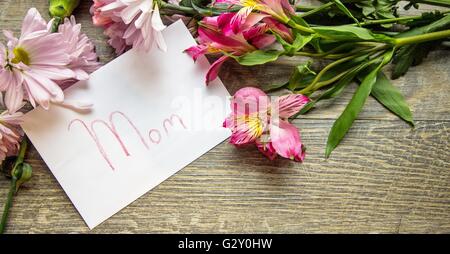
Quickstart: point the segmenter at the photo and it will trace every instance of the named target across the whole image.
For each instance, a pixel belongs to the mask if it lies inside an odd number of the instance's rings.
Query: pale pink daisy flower
[[[23,135],[23,131],[21,129],[19,125],[21,121],[22,114],[21,112],[17,112],[13,114],[8,114],[6,110],[0,114],[0,163],[7,157],[17,155],[20,147],[20,141]]]
[[[21,35],[19,38],[15,38],[11,32],[7,31],[4,32],[9,41],[6,48],[0,42],[0,65],[4,67],[0,74],[0,90],[5,92],[5,105],[10,113],[16,112],[22,105],[24,99],[28,100],[33,106],[41,105],[43,108],[48,109],[51,102],[60,103],[64,101],[64,95],[62,90],[55,81],[69,79],[75,77],[75,73],[67,66],[71,61],[64,38],[61,33],[50,33],[49,28],[36,9],[32,8],[28,12],[24,19],[22,26]]]
[[[120,16],[121,11],[127,6],[120,1],[116,0],[94,0],[94,4],[92,5],[90,10],[92,18],[94,25],[102,27],[105,29],[104,34],[109,37],[108,44],[112,46],[115,50],[116,54],[119,55],[131,48],[126,42],[124,38],[124,33],[129,26],[125,24]]]
[[[59,25],[59,30],[58,32],[62,34],[67,47],[70,59],[68,66],[75,73],[75,77],[71,79],[65,80],[59,85],[64,84],[63,88],[69,86],[77,81],[82,80],[86,80],[89,78],[89,74],[93,72],[99,68],[100,64],[98,61],[98,57],[95,51],[95,46],[85,34],[81,32],[81,25],[76,23],[75,17],[71,15],[70,19],[66,18],[63,24]]]
[[[123,9],[120,15],[125,24],[130,25],[125,32],[124,37],[129,45],[132,44],[134,48],[147,52],[156,44],[162,51],[166,51],[167,47],[161,32],[165,27],[161,19],[158,5],[154,4],[153,0],[122,0],[123,3],[127,5],[125,9]]]
[[[161,50],[166,51],[167,48],[161,32],[165,27],[160,16],[158,4],[154,4],[153,0],[94,0],[94,4],[91,8],[91,13],[93,16],[93,23],[98,26],[102,26],[105,30],[105,34],[110,38],[108,43],[116,49],[116,53],[120,54],[132,47],[138,50],[147,52],[156,44]]]

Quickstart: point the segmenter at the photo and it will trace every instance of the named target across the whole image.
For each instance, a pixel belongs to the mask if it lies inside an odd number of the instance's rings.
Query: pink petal
[[[122,10],[120,15],[125,24],[129,24],[134,20],[137,15],[141,13],[139,3],[135,3],[128,6],[124,9]]]
[[[271,160],[274,160],[277,156],[277,154],[271,142],[264,142],[256,141],[256,145],[259,151],[264,155]]]
[[[231,21],[234,17],[234,16],[238,14],[232,13],[223,13],[219,15],[217,19],[217,27],[226,35],[230,35],[234,32],[231,25]]]
[[[21,33],[22,31],[22,37],[26,36],[31,33],[37,31],[42,30],[46,30],[47,26],[47,24],[40,14],[37,10],[36,8],[32,8],[30,9],[29,9],[23,21],[22,26]]]
[[[294,115],[300,111],[310,100],[307,96],[299,94],[288,94],[290,95],[285,95],[278,98],[273,104],[271,109],[273,114],[275,113],[273,112],[278,112],[279,117],[284,118],[288,118]]]
[[[233,38],[225,35],[213,30],[201,27],[199,27],[198,32],[203,41],[207,41],[216,43],[225,49],[226,48],[232,48],[230,49],[237,48],[235,49],[246,47],[245,42],[240,41]]]
[[[14,86],[6,90],[5,97],[5,101],[4,101],[9,113],[14,113],[18,111],[23,105],[23,99],[24,95],[23,91],[22,86]]]
[[[222,65],[229,57],[227,56],[222,56],[211,65],[206,75],[206,84],[208,85],[209,83],[217,78],[219,70]]]
[[[256,48],[261,49],[265,48],[273,44],[276,40],[275,36],[273,35],[268,34],[264,34],[253,38],[253,39],[250,40],[250,43],[256,47]]]
[[[252,143],[256,141],[262,134],[264,130],[265,126],[264,124],[256,115],[243,118],[237,116],[232,114],[224,120],[223,126],[230,129],[232,132],[230,139],[230,143],[235,145],[240,146]]]
[[[254,26],[244,31],[243,32],[244,38],[247,40],[249,40],[255,37],[265,34],[269,29],[269,27],[265,24],[259,24]]]
[[[255,113],[259,113],[261,118],[267,115],[267,110],[270,103],[269,98],[262,90],[254,87],[245,87],[238,90],[234,95],[231,100],[231,104],[230,105],[233,113],[239,115],[249,115]]]
[[[159,9],[158,5],[155,5],[155,6],[152,17],[152,28],[156,30],[157,31],[161,31],[167,27],[164,25],[160,15]]]
[[[299,132],[295,126],[285,121],[282,120],[274,122],[270,125],[270,139],[272,143],[273,147],[280,156],[290,159],[298,161],[303,161],[305,155],[303,146],[301,142]]]
[[[231,28],[234,33],[237,34],[240,30],[243,25],[246,21],[247,17],[249,16],[253,9],[254,8],[248,7],[242,7],[231,20],[230,23]]]
[[[295,15],[295,11],[291,4],[287,1],[289,0],[280,0],[281,4],[281,6],[282,6],[285,13],[291,15]]]
[[[35,73],[53,80],[62,80],[72,78],[73,78],[77,75],[72,70],[65,68],[60,68],[52,66],[34,66],[33,68],[33,72],[35,72]]]
[[[167,46],[164,39],[161,31],[166,27],[163,23],[160,16],[158,5],[155,5],[154,11],[152,15],[152,21],[151,19],[152,25],[153,30],[154,28],[154,36],[157,46],[158,44],[159,49],[166,53],[167,49]]]
[[[293,41],[293,36],[291,30],[286,26],[275,19],[271,18],[264,18],[263,21],[268,27],[270,29],[279,35],[285,40],[290,43],[294,42]]]
[[[207,54],[207,46],[203,45],[195,45],[185,50],[186,53],[193,58],[194,62],[195,61],[197,60],[199,56],[204,55],[206,52]]]
[[[250,13],[246,19],[245,23],[243,24],[241,29],[244,30],[246,30],[252,27],[258,23],[262,20],[267,17],[270,17],[270,15],[263,14],[259,13]]]
[[[214,16],[212,17],[205,17],[201,20],[201,24],[202,24],[208,27],[218,27],[218,21],[220,16]]]

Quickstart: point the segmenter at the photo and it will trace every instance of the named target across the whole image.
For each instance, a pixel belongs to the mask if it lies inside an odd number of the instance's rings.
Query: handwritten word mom
[[[147,138],[143,136],[139,130],[129,117],[125,114],[119,111],[115,111],[110,113],[108,122],[100,119],[93,120],[90,124],[86,124],[83,120],[75,119],[70,122],[68,126],[69,131],[74,123],[80,123],[84,128],[95,143],[98,149],[102,156],[111,168],[112,170],[116,170],[115,169],[108,156],[105,150],[103,145],[99,139],[95,128],[94,127],[98,125],[103,125],[108,130],[112,133],[118,143],[126,156],[131,156],[121,137],[116,128],[114,119],[120,116],[126,121],[135,132],[143,145],[148,151],[149,147],[149,143],[158,144],[161,142],[162,136],[161,132],[157,129],[150,129],[147,134]],[[169,131],[168,127],[174,125],[174,121],[177,120],[180,125],[185,129],[187,129],[181,117],[173,113],[170,117],[163,120],[162,124],[165,134],[168,135]]]

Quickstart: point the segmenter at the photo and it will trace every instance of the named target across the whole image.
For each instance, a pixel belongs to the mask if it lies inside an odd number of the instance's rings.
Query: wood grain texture
[[[232,232],[237,233],[326,233],[330,232],[365,233],[450,233],[450,58],[448,52],[441,50],[433,53],[422,65],[415,67],[404,77],[395,81],[412,107],[417,123],[416,129],[412,129],[392,115],[375,101],[371,99],[345,139],[328,160],[323,159],[326,137],[334,119],[338,116],[351,96],[353,87],[341,97],[322,105],[295,123],[301,129],[303,140],[307,147],[307,160],[302,164],[284,160],[268,161],[252,147],[237,150],[226,142],[218,146],[93,230],[89,230],[35,149],[31,147],[26,160],[32,164],[34,171],[33,179],[24,186],[16,197],[7,228],[7,233],[190,233]],[[256,86],[270,82],[281,82],[288,76],[299,59],[283,58],[276,64],[247,68],[231,62],[225,64],[221,76],[231,93],[243,86]],[[34,5],[47,18],[47,0],[0,0],[0,29],[10,29],[18,33],[24,13]],[[107,45],[101,29],[92,27],[88,10],[91,2],[85,0],[76,14],[77,18],[83,25],[83,30],[95,43],[102,62],[106,63],[115,57]],[[0,205],[5,200],[9,182],[5,177],[0,177]]]

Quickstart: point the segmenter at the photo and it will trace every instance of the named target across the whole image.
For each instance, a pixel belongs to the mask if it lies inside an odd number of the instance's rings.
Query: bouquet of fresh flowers
[[[369,95],[375,97],[380,103],[409,124],[414,125],[412,114],[403,96],[382,71],[384,66],[392,62],[394,66],[391,77],[395,79],[405,74],[410,66],[419,64],[428,52],[450,37],[450,12],[443,7],[450,8],[450,0],[411,0],[407,1],[393,0],[385,1],[363,0],[329,0],[318,6],[298,5],[299,1],[277,0],[174,0],[170,1],[138,0],[133,1],[113,0],[95,0],[91,10],[95,26],[103,26],[111,44],[119,55],[131,47],[147,52],[155,43],[162,51],[166,48],[161,32],[164,26],[161,18],[184,17],[200,44],[185,50],[195,60],[202,55],[212,55],[217,56],[205,78],[207,84],[217,78],[220,67],[226,60],[233,60],[244,66],[259,65],[274,61],[281,57],[304,56],[311,59],[299,63],[285,83],[279,84],[254,84],[269,92],[285,88],[291,92],[273,103],[262,103],[268,101],[264,92],[257,88],[245,88],[234,94],[232,107],[252,106],[253,110],[235,111],[223,124],[232,131],[231,143],[240,146],[254,143],[260,151],[272,160],[278,155],[299,161],[303,160],[305,151],[297,129],[287,120],[306,113],[320,101],[339,96],[350,83],[357,82],[359,86],[350,102],[331,128],[324,155],[329,156],[343,138],[353,123]],[[407,2],[404,9],[417,8],[420,3],[439,6],[439,10],[412,16],[398,16],[399,2]],[[317,68],[316,62],[325,63],[325,67]]]
[[[146,52],[156,47],[163,51],[168,50],[161,31],[172,21],[182,19],[200,44],[184,50],[195,60],[202,55],[212,55],[214,60],[205,78],[206,85],[217,78],[220,68],[225,61],[235,61],[244,66],[261,65],[275,61],[281,57],[303,56],[284,83],[278,84],[258,84],[240,89],[231,99],[231,114],[224,120],[223,127],[231,129],[232,134],[229,142],[237,146],[253,144],[271,160],[279,156],[301,162],[305,157],[305,147],[301,141],[299,131],[289,120],[305,114],[321,101],[337,97],[353,82],[359,85],[347,106],[331,128],[324,155],[328,157],[344,137],[364,105],[368,95],[372,96],[385,107],[410,125],[414,125],[412,114],[403,96],[382,70],[389,63],[393,64],[391,78],[395,79],[405,74],[412,65],[418,65],[431,50],[448,44],[450,36],[450,0],[321,0],[322,4],[311,6],[292,0],[94,0],[90,10],[94,25],[101,27],[118,56],[131,48]],[[4,32],[7,44],[0,43],[0,90],[6,110],[0,114],[0,158],[3,170],[7,170],[12,178],[11,189],[2,219],[0,231],[3,231],[12,197],[20,185],[31,177],[31,167],[23,161],[27,143],[19,126],[21,114],[20,109],[27,103],[47,109],[54,103],[76,110],[89,110],[91,104],[84,102],[69,102],[64,100],[64,89],[79,80],[86,80],[99,66],[94,46],[71,14],[80,0],[49,0],[52,19],[47,23],[35,9],[30,9],[24,19],[20,36],[16,37],[9,31]],[[400,16],[398,10],[402,6],[405,10],[416,8],[422,4],[436,6],[436,10],[411,16]],[[285,95],[271,98],[266,94],[277,90],[286,91]]]

